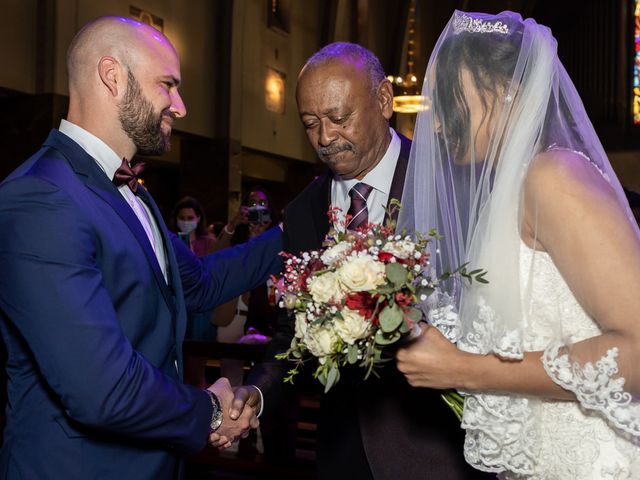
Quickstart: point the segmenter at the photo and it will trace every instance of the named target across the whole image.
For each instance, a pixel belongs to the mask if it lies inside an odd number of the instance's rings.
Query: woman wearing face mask
[[[175,206],[173,211],[172,220],[175,230],[196,256],[201,257],[209,254],[216,250],[216,237],[208,232],[205,213],[201,205],[195,198],[187,196],[181,199]],[[189,313],[185,338],[199,340],[216,341],[217,328],[212,321],[212,311],[197,313]],[[206,385],[204,375],[206,357],[187,357],[185,361],[185,382],[194,385]]]
[[[208,232],[206,218],[202,206],[195,198],[186,196],[175,205],[173,219],[178,233],[188,236],[188,245],[192,252],[199,257],[212,253],[215,249],[216,237]]]

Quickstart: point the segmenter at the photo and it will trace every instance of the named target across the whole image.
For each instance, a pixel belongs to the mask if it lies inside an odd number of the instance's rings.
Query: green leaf
[[[400,333],[405,334],[410,330],[407,322],[403,321],[400,326],[399,331]]]
[[[421,286],[417,289],[416,294],[418,297],[424,294],[424,295],[429,296],[433,293],[435,289],[432,287],[425,286],[427,287],[425,287]]]
[[[403,320],[403,314],[401,309],[395,304],[389,305],[382,310],[379,315],[379,319],[381,330],[386,333],[392,332],[399,327]]]
[[[356,344],[353,344],[348,346],[347,360],[349,364],[354,364],[357,362],[358,358],[358,348]]]
[[[379,295],[387,295],[393,293],[396,289],[396,287],[390,284],[387,284],[379,286],[376,289],[376,293]]]
[[[381,330],[378,330],[374,338],[375,343],[379,345],[384,346],[389,345],[394,343],[401,338],[401,334],[398,330],[391,333],[386,333]],[[380,352],[376,352],[377,356],[373,358],[380,358],[379,353]]]
[[[327,393],[331,388],[339,379],[340,376],[339,371],[336,365],[332,364],[327,377],[327,381],[326,381],[324,393]]]
[[[486,271],[476,277],[476,281],[483,284],[487,284],[490,282],[484,278],[487,272]]]
[[[396,287],[402,285],[406,283],[408,279],[408,272],[406,268],[402,265],[398,263],[390,263],[385,266],[386,271],[386,275],[390,282],[392,282]]]
[[[414,323],[418,323],[422,318],[422,311],[416,308],[412,308],[407,312],[406,316],[410,318]]]

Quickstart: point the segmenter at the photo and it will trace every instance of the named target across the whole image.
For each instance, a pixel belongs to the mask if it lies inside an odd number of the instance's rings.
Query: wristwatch
[[[214,393],[209,390],[205,390],[208,394],[210,398],[213,409],[210,426],[210,431],[213,432],[219,428],[222,423],[223,419],[223,413],[218,397]]]

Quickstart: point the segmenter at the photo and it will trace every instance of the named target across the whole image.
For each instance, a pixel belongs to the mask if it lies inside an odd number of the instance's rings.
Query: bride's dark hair
[[[434,106],[436,116],[440,121],[446,137],[451,143],[450,149],[456,157],[464,155],[469,147],[468,142],[473,132],[469,132],[470,112],[464,94],[461,71],[464,67],[470,74],[483,103],[484,113],[483,122],[492,114],[499,95],[506,95],[518,58],[523,31],[519,29],[509,34],[513,41],[505,41],[505,35],[496,33],[476,33],[462,32],[452,36],[443,41],[435,68]]]

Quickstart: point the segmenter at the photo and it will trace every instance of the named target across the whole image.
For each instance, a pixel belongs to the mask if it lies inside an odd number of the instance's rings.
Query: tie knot
[[[373,187],[363,182],[359,182],[352,187],[349,192],[350,198],[351,196],[352,202],[355,198],[359,198],[366,203],[367,199],[373,188]]]
[[[132,192],[136,192],[138,185],[138,177],[143,171],[145,167],[145,162],[139,162],[131,167],[126,159],[124,157],[120,166],[116,171],[113,178],[113,184],[117,187],[127,184]]]

